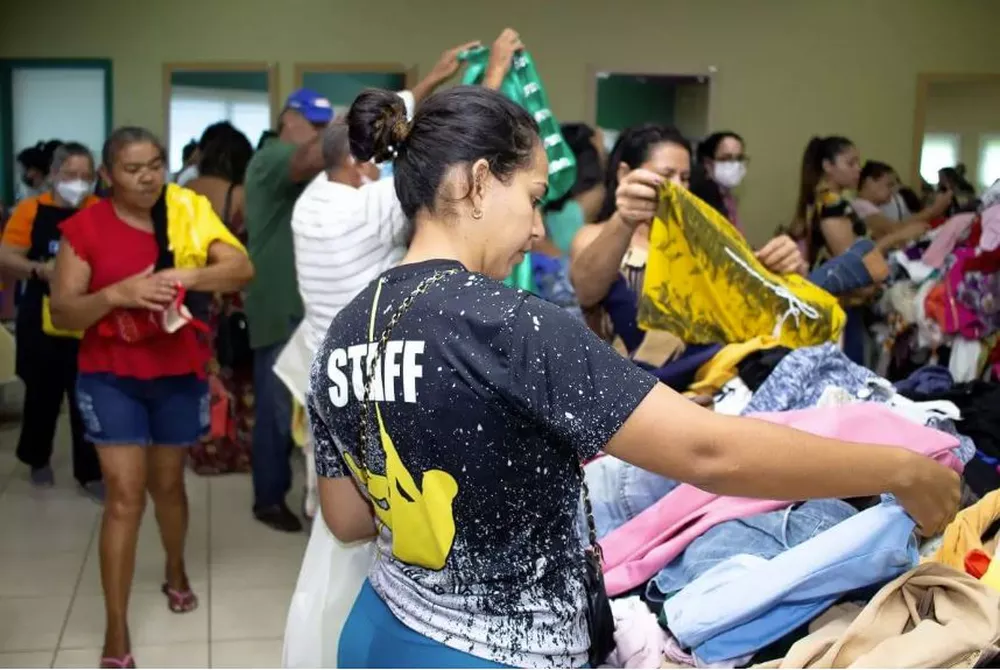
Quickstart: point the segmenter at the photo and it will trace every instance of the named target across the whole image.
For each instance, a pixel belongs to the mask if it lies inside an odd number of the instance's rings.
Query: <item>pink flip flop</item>
[[[164,583],[161,590],[168,600],[168,608],[175,614],[187,613],[196,609],[198,605],[198,601],[197,597],[190,588],[182,591],[171,588],[168,584]]]
[[[99,668],[125,669],[136,668],[134,658],[131,653],[129,653],[122,657],[105,657],[101,658]]]

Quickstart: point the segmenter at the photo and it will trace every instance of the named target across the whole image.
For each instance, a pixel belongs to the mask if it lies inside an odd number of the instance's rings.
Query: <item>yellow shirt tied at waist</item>
[[[652,225],[645,279],[639,302],[638,325],[645,330],[666,330],[688,343],[745,343],[759,336],[770,335],[782,345],[792,348],[816,345],[839,339],[847,317],[834,297],[798,275],[778,276],[764,268],[740,233],[716,211],[683,188],[668,182],[662,192],[657,216]]]
[[[174,184],[167,184],[165,197],[167,210],[167,236],[170,248],[174,255],[174,264],[176,268],[199,268],[207,265],[209,246],[216,241],[221,241],[247,254],[245,248],[220,219],[207,198],[193,191]]]

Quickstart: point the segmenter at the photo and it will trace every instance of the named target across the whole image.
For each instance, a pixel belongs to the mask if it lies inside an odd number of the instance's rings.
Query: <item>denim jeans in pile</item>
[[[678,486],[679,482],[655,474],[611,456],[604,456],[584,466],[585,478],[593,508],[594,518],[598,539],[602,538],[653,505]],[[581,512],[579,524],[581,537],[588,538],[587,520]]]
[[[828,260],[812,271],[808,277],[809,281],[834,295],[841,295],[873,284],[873,280],[863,261],[864,256],[874,250],[874,244],[870,239],[862,238],[853,243],[844,253]]]
[[[663,602],[714,566],[736,555],[747,554],[768,559],[804,542],[855,514],[857,510],[851,505],[839,499],[811,500],[785,509],[719,524],[692,542],[683,553],[664,568],[649,583],[646,593],[648,601],[656,603]]]
[[[849,592],[893,579],[916,566],[919,560],[914,522],[897,503],[884,499],[882,503],[857,514],[768,560],[744,553],[725,560],[714,566],[666,602],[661,617],[682,646],[693,650],[696,657],[712,663],[740,657],[758,650],[809,622]]]

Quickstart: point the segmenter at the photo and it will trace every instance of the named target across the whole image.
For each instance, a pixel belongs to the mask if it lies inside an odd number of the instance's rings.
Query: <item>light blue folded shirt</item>
[[[691,649],[700,660],[712,663],[753,653],[811,620],[850,591],[893,579],[916,566],[919,559],[914,522],[895,501],[885,500],[878,505],[865,510],[810,539],[770,559],[747,555],[736,556],[717,565],[692,582],[664,604],[664,615],[671,632],[684,648]]]

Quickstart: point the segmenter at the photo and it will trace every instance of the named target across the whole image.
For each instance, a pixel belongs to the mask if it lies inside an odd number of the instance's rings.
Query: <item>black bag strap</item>
[[[158,254],[155,266],[156,271],[175,267],[174,255],[170,247],[168,235],[168,219],[166,197],[167,186],[164,186],[163,190],[151,210],[154,237],[158,248]]]
[[[236,186],[236,183],[231,183],[228,188],[225,196],[222,215],[221,219],[225,226],[231,229],[231,210],[232,206],[233,192]]]

